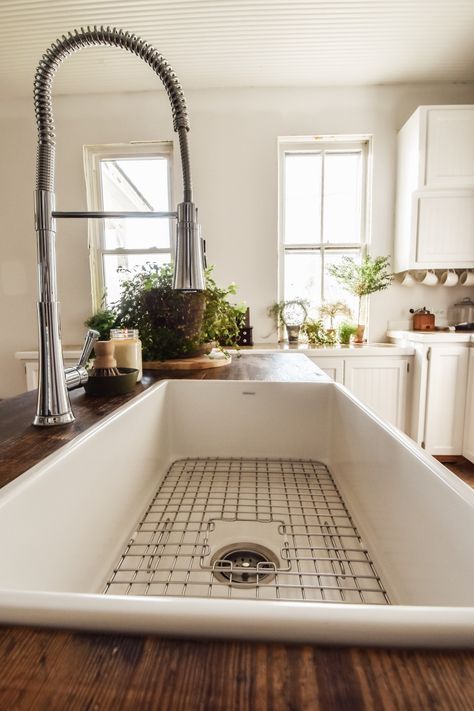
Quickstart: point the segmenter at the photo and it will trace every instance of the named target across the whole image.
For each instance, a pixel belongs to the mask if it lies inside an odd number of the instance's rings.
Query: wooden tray
[[[231,357],[226,358],[212,359],[205,355],[188,358],[178,359],[172,359],[164,361],[147,361],[143,362],[143,370],[197,370],[222,367],[229,365],[232,361]]]

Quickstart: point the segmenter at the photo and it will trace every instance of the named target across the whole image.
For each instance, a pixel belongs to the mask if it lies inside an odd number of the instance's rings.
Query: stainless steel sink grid
[[[105,586],[104,593],[117,595],[186,596],[267,599],[349,603],[389,604],[388,596],[327,467],[323,463],[309,460],[199,458],[178,460],[172,464],[147,511],[132,536]],[[237,557],[212,558],[208,539],[216,523],[242,526],[246,533],[245,546],[252,543],[252,526],[260,532],[270,523],[279,535],[278,565],[256,560],[256,564],[243,565]],[[241,585],[244,572],[247,584]]]

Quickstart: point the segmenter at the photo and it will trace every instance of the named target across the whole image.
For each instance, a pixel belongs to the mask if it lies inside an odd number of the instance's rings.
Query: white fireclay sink
[[[279,640],[335,644],[399,646],[466,647],[474,646],[474,492],[395,428],[383,422],[342,387],[332,382],[294,383],[227,381],[161,381],[0,490],[0,623],[181,636]],[[262,581],[257,590],[246,570],[254,564],[245,552],[232,563],[220,561],[220,536],[225,551],[234,536],[269,550],[272,562],[258,565]],[[187,551],[197,568],[193,584],[172,550]],[[139,537],[156,526],[152,547]],[[322,556],[321,569],[311,558]],[[224,479],[228,492],[222,500]],[[217,565],[219,576],[208,570]],[[129,567],[137,561],[138,572]]]

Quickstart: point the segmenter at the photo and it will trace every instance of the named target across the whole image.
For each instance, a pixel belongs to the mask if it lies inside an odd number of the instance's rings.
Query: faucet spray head
[[[193,202],[184,202],[177,205],[177,232],[175,266],[173,281],[173,288],[178,290],[195,291],[205,290],[204,258],[203,241],[201,237],[201,228],[197,221],[197,210]]]

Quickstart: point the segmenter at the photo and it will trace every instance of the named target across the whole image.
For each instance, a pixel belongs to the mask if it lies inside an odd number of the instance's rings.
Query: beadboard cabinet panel
[[[313,362],[337,382],[343,384],[378,415],[406,432],[406,420],[409,364],[412,360],[411,356],[388,357],[384,356],[360,356],[347,358],[310,357]]]

